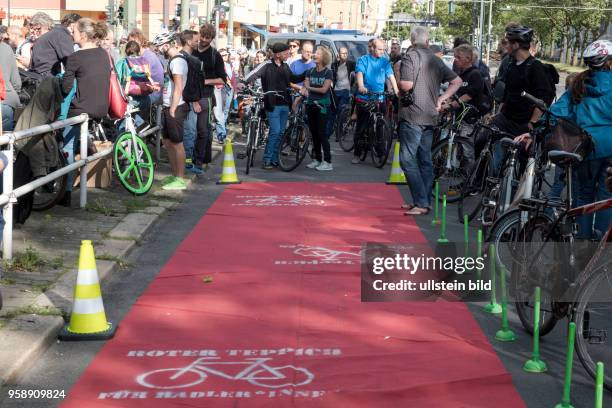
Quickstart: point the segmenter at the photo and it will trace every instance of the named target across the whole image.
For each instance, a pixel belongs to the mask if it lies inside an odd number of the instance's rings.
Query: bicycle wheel
[[[603,265],[597,267],[593,273],[585,274],[576,298],[574,320],[576,324],[576,350],[579,358],[588,373],[595,379],[596,362],[603,362],[607,368],[612,364],[612,339],[608,336],[612,329],[612,287],[612,262],[607,261],[611,256],[609,248],[604,256],[607,262]],[[605,388],[612,391],[612,375],[608,369],[603,380]]]
[[[432,158],[434,174],[434,182],[439,181],[439,195],[438,199],[441,201],[444,194],[446,194],[448,203],[456,202],[461,199],[461,189],[470,175],[470,170],[473,165],[474,151],[473,145],[466,139],[455,137],[453,143],[450,148],[447,140],[440,141],[437,145],[432,148]]]
[[[391,147],[392,143],[391,130],[387,122],[384,118],[378,118],[376,121],[373,143],[371,151],[371,155],[373,163],[377,168],[382,168],[386,163]]]
[[[310,143],[310,132],[307,126],[303,122],[298,122],[286,130],[282,136],[280,144],[279,159],[279,167],[284,171],[288,172],[293,170],[299,166],[303,160],[308,150]]]
[[[545,240],[549,235],[552,237],[550,242],[558,241],[557,233],[550,234],[554,224],[548,217],[535,217],[528,220],[527,224],[518,232],[518,236],[512,249],[511,283],[510,290],[515,302],[517,313],[523,327],[528,333],[533,334],[534,308],[534,293],[536,285],[541,288],[540,337],[548,334],[554,327],[558,320],[554,312],[553,294],[558,276],[545,259],[554,259],[555,255],[540,250]],[[537,262],[533,261],[537,255]]]
[[[120,182],[125,189],[136,195],[143,195],[147,193],[152,186],[154,179],[154,164],[150,152],[145,143],[141,138],[137,136],[133,137],[131,133],[124,133],[118,138],[113,147],[113,161],[116,172]]]
[[[254,161],[254,157],[256,148],[256,144],[258,143],[258,124],[256,120],[253,120],[249,123],[248,130],[246,153],[246,173],[248,176],[250,169],[253,165]]]
[[[350,106],[346,106],[341,112],[338,117],[336,128],[339,144],[343,151],[348,152],[352,151],[354,147],[354,134],[356,125],[356,121],[351,120],[351,111]]]
[[[68,174],[51,181],[40,187],[34,191],[32,211],[43,211],[51,208],[54,206],[63,198],[66,191],[68,180]],[[58,150],[58,165],[55,167],[49,168],[49,173],[50,173],[66,166],[66,160],[61,150]]]
[[[468,216],[468,221],[472,221],[476,217],[482,206],[482,199],[486,186],[487,176],[493,172],[490,153],[480,157],[478,161],[461,189],[460,198],[458,202],[458,212],[459,222],[463,223],[464,214]]]

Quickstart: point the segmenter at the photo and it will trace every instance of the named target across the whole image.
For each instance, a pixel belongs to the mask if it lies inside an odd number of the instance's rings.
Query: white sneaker
[[[316,167],[316,170],[321,171],[329,171],[333,170],[333,168],[332,164],[327,162],[323,161],[320,165]]]
[[[319,167],[321,164],[322,163],[316,160],[313,160],[312,162],[307,165],[306,166],[306,167],[311,169]]]

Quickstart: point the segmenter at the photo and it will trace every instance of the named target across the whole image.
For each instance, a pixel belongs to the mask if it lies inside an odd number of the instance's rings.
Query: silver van
[[[337,58],[339,48],[344,47],[348,49],[349,54],[348,58],[355,61],[368,52],[368,42],[372,37],[362,35],[311,33],[313,32],[298,32],[296,33],[285,33],[271,34],[267,36],[264,45],[264,49],[271,47],[278,42],[287,43],[291,40],[297,40],[301,42],[305,41],[309,41],[313,43],[315,47],[319,45],[327,46],[332,52],[334,60]]]

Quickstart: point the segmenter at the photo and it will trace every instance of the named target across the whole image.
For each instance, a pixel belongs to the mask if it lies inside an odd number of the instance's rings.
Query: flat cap
[[[289,46],[287,44],[283,43],[277,43],[272,46],[272,52],[276,54],[287,50],[289,49]]]

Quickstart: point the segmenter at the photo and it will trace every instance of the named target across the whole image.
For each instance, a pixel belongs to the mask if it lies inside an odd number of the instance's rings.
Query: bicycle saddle
[[[573,166],[581,162],[583,158],[578,154],[557,150],[553,150],[548,152],[548,157],[550,161],[557,165],[560,165],[565,167],[569,166]]]
[[[505,138],[500,139],[499,143],[500,142],[504,148],[515,147],[519,144],[512,139],[507,137],[503,137]]]

